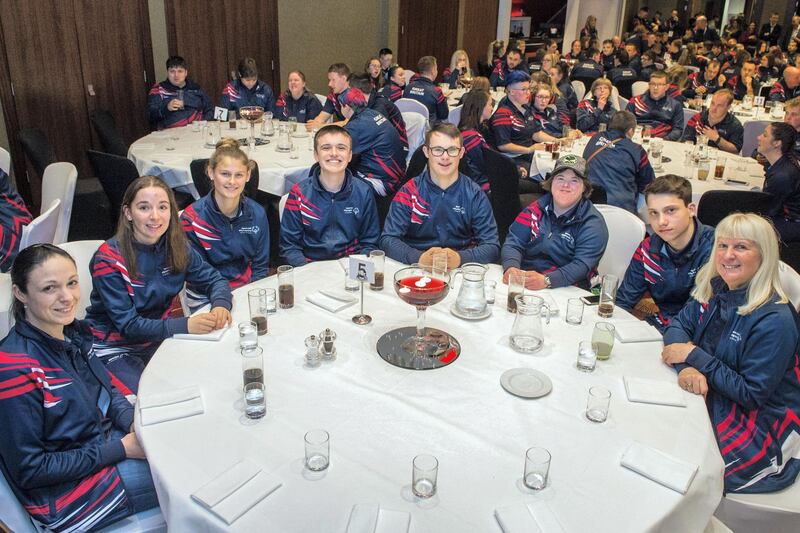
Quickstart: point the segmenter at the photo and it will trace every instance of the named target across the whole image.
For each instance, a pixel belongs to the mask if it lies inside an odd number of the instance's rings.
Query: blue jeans
[[[134,513],[138,513],[159,505],[148,462],[146,460],[132,459],[125,459],[115,465],[125,487],[127,496],[130,502]],[[125,433],[116,429],[112,431],[109,439],[120,439],[124,437]]]

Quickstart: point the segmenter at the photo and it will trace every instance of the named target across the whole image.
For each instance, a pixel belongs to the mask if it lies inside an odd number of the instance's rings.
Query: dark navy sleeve
[[[616,304],[626,311],[632,311],[647,290],[647,285],[644,276],[643,254],[648,240],[646,239],[637,248],[633,255],[626,271],[621,285],[617,293],[616,300]]]
[[[510,227],[501,251],[501,260],[503,271],[513,267],[516,268],[521,268],[523,258],[526,246],[530,243],[532,238],[531,223],[531,206],[528,206],[520,212]]]
[[[477,243],[476,247],[463,249],[458,252],[461,260],[461,264],[472,262],[484,264],[496,262],[499,256],[500,248],[498,233],[496,224],[490,203],[485,193],[474,186],[468,188],[472,193],[471,209],[472,217],[471,221],[474,238]],[[459,179],[470,179],[463,176]]]
[[[264,210],[259,204],[253,202],[253,209],[257,214],[256,221],[260,229],[258,235],[256,249],[258,253],[252,258],[251,281],[257,281],[268,276],[270,245],[270,238],[269,223]]]
[[[378,249],[381,232],[380,233],[379,220],[376,204],[373,193],[370,189],[365,195],[363,207],[365,211],[365,215],[362,220],[361,224],[359,241],[360,239],[362,253],[367,254],[373,250]]]
[[[683,106],[676,103],[673,107],[671,119],[670,121],[672,126],[671,131],[666,135],[665,140],[676,141],[680,139],[683,132]]]
[[[460,74],[460,70],[458,69],[452,70],[452,71],[448,68],[443,72],[442,77],[443,82],[445,82],[449,84],[450,89],[457,89],[458,78]]]
[[[582,100],[577,107],[577,129],[583,132],[590,132],[598,130],[601,111],[599,108],[593,106],[589,100]]]
[[[730,129],[729,135],[726,140],[733,144],[736,148],[737,152],[741,152],[743,144],[743,127],[740,122],[735,120],[732,125]]]
[[[434,89],[436,100],[436,115],[439,120],[447,120],[449,116],[449,108],[447,104],[447,100],[443,93],[441,89],[437,85]]]
[[[153,124],[159,124],[164,120],[166,116],[169,99],[165,98],[162,96],[160,84],[156,83],[150,90],[148,96],[148,115],[149,121]]]
[[[499,107],[495,112],[490,119],[490,124],[493,134],[495,145],[498,148],[507,144],[511,143],[512,129],[512,118],[511,111],[503,107]]]
[[[796,326],[790,312],[780,314],[780,304],[767,304],[776,308],[755,318],[757,321],[741,341],[745,343],[742,357],[738,359],[739,367],[734,369],[697,346],[690,353],[685,362],[704,374],[711,388],[748,410],[758,409],[772,396],[792,362],[797,344],[798,336]]]
[[[655,174],[651,164],[650,164],[647,152],[644,148],[640,148],[640,153],[638,159],[636,181],[638,193],[643,193],[647,185],[655,179]]]
[[[676,343],[685,343],[692,342],[696,328],[700,324],[701,315],[707,308],[709,304],[702,304],[693,298],[691,298],[679,313],[670,319],[669,324],[663,334],[663,342],[664,346]],[[685,363],[672,365],[677,373],[691,365]]]
[[[576,239],[574,254],[572,261],[550,273],[551,287],[556,288],[572,285],[586,277],[592,269],[596,268],[606,248],[608,237],[608,230],[601,215],[587,220],[579,232]]]
[[[796,185],[795,183],[797,178],[791,174],[784,172],[773,172],[772,175],[768,175],[764,183],[764,192],[772,194],[774,198],[769,216],[775,217],[780,216],[784,213],[784,206],[790,197],[794,194]]]
[[[295,267],[306,265],[309,261],[304,254],[304,235],[301,211],[301,196],[299,184],[295,184],[292,188],[288,196],[281,221],[280,244],[281,255],[286,259],[289,264]]]
[[[683,132],[681,139],[683,141],[689,141],[696,142],[696,128],[701,121],[701,115],[698,113],[689,119]]]
[[[405,264],[417,263],[423,251],[414,248],[404,242],[404,238],[410,225],[411,215],[411,205],[403,199],[407,196],[400,193],[406,189],[406,184],[398,193],[392,201],[384,226],[383,234],[380,239],[380,246],[390,258]]]
[[[307,104],[306,120],[310,121],[316,118],[323,110],[322,104],[318,100],[315,95],[311,94]]]
[[[232,297],[230,287],[228,283],[217,270],[204,261],[200,255],[192,247],[188,247],[189,251],[190,261],[186,271],[186,281],[204,291],[211,304],[212,309],[216,307],[222,307],[229,310],[232,308]]]
[[[233,85],[230,81],[223,89],[220,99],[219,106],[226,109],[230,111],[235,110],[235,106],[232,104],[230,96],[231,92],[235,91]]]
[[[334,99],[337,97],[330,92],[327,96],[325,103],[322,108],[322,112],[328,113],[329,115],[334,116],[336,115],[336,107],[334,101]]]

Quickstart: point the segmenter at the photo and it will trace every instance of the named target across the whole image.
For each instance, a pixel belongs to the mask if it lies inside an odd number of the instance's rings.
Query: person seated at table
[[[92,336],[85,322],[75,319],[80,293],[76,263],[68,253],[51,244],[36,244],[21,251],[15,260],[11,273],[15,326],[0,344],[0,381],[4,385],[0,398],[0,423],[4,429],[0,444],[0,466],[15,496],[36,523],[50,531],[96,531],[133,514],[158,506],[157,496],[145,454],[133,430],[134,407],[114,385],[102,364],[92,352]]]
[[[614,55],[614,67],[608,72],[606,76],[614,86],[619,86],[625,84],[631,84],[638,80],[638,72],[633,68],[628,65],[629,61],[629,57],[627,51],[624,49],[618,49]]]
[[[527,74],[527,70],[523,70],[521,63],[521,55],[519,51],[514,49],[508,51],[505,61],[496,64],[490,76],[490,83],[492,88],[503,87],[507,87],[509,84],[509,77],[512,72],[517,71],[523,72]]]
[[[364,74],[368,76],[372,85],[372,89],[376,91],[380,90],[384,83],[383,73],[382,71],[380,59],[377,57],[371,57],[364,66]]]
[[[403,145],[406,156],[408,152],[408,142],[405,122],[400,111],[392,101],[382,96],[380,92],[374,90],[370,79],[365,75],[352,75],[349,82],[351,87],[361,90],[367,98],[367,107],[381,114],[388,119],[397,131]]]
[[[792,66],[787,66],[783,73],[783,77],[774,83],[769,93],[768,99],[771,101],[784,102],[790,99],[800,96],[800,68]]]
[[[667,95],[682,105],[685,100],[683,93],[688,80],[688,70],[683,66],[678,64],[674,64],[666,70],[668,84]]]
[[[442,76],[442,81],[449,84],[450,89],[455,89],[463,85],[459,80],[464,77],[472,77],[472,72],[468,56],[465,50],[461,49],[455,51],[451,57],[450,66],[444,69]]]
[[[380,93],[383,97],[393,102],[395,102],[401,98],[403,98],[406,82],[405,77],[405,70],[400,65],[392,65],[387,72],[388,78],[386,83],[381,90]]]
[[[736,74],[727,80],[726,87],[733,91],[735,100],[742,100],[745,96],[749,96],[753,97],[758,96],[761,86],[756,74],[756,64],[752,60],[748,59],[742,63]]]
[[[547,72],[536,72],[531,75],[531,87],[534,88],[542,84],[546,85],[549,88],[551,95],[548,105],[553,107],[557,113],[562,124],[569,125],[570,121],[570,110],[568,106],[566,98],[553,81]]]
[[[351,136],[346,129],[336,125],[326,125],[317,132],[314,139],[314,158],[317,163],[311,169],[309,176],[293,186],[287,200],[281,222],[281,253],[290,265],[297,267],[313,261],[327,260],[354,254],[366,254],[377,248],[380,230],[373,190],[368,183],[356,177],[347,167],[353,156]]]
[[[635,71],[637,75],[637,80],[642,67],[639,47],[634,43],[625,43],[624,48],[628,55],[628,61],[624,64]]]
[[[678,314],[690,298],[696,274],[709,257],[714,238],[714,228],[700,223],[696,216],[696,206],[693,202],[691,183],[684,178],[671,173],[654,179],[644,190],[647,213],[647,220],[654,232],[643,240],[634,253],[618,291],[616,301],[617,305],[630,312],[641,312],[645,320],[663,332],[673,317]]]
[[[698,135],[705,135],[708,139],[708,144],[726,152],[737,154],[741,151],[744,130],[740,121],[730,111],[734,99],[733,94],[729,89],[723,89],[713,94],[709,107],[701,112],[696,114],[688,120],[681,140],[695,142]]]
[[[362,91],[356,88],[349,88],[339,95],[343,114],[347,120],[345,128],[352,138],[352,152],[359,160],[350,166],[356,175],[370,183],[378,196],[389,196],[396,190],[405,174],[405,149],[401,138],[395,127],[384,115],[367,107],[367,98]]]
[[[501,252],[501,261],[504,273],[503,282],[507,284],[509,273],[521,270],[525,272],[526,288],[535,290],[576,285],[587,288],[607,245],[608,231],[603,217],[590,201],[592,186],[586,176],[586,162],[579,155],[567,154],[558,160],[553,171],[541,187],[548,192],[521,211],[510,228]]]
[[[317,97],[306,88],[306,76],[301,70],[294,70],[288,73],[287,83],[288,87],[284,92],[279,95],[275,104],[275,117],[283,121],[294,118],[300,123],[305,123],[312,122],[322,112],[322,105]]]
[[[183,230],[189,242],[202,259],[217,270],[228,282],[232,290],[267,277],[270,245],[269,226],[264,208],[254,200],[243,195],[245,184],[249,181],[253,164],[235,139],[227,138],[218,143],[215,151],[209,159],[206,172],[212,184],[212,191],[186,208],[180,217]],[[202,290],[190,283],[186,284],[186,298],[190,312],[195,312],[209,303]]]
[[[666,94],[667,88],[667,79],[665,71],[656,71],[651,75],[648,91],[631,99],[625,110],[632,112],[636,117],[638,124],[651,128],[651,134],[656,137],[660,137],[673,141],[680,139],[683,129],[683,109],[681,105]]]
[[[577,129],[584,133],[591,133],[599,131],[600,124],[607,125],[616,111],[613,107],[610,100],[612,88],[611,82],[606,78],[598,78],[592,84],[590,92],[591,96],[580,101],[577,110]]]
[[[188,77],[188,64],[182,56],[171,56],[166,60],[167,79],[153,85],[149,92],[148,99],[148,113],[150,123],[158,130],[185,126],[196,120],[211,120],[213,116],[213,104],[210,99],[199,85]]]
[[[619,111],[614,114],[609,122],[607,131],[600,132],[592,136],[583,153],[588,165],[588,178],[591,183],[603,187],[607,194],[607,203],[636,214],[638,196],[655,177],[653,169],[649,161],[646,150],[632,140],[636,126],[635,116],[627,111]]]
[[[231,322],[232,295],[227,281],[190,246],[178,220],[178,208],[171,190],[159,177],[143,176],[133,181],[124,193],[116,235],[100,246],[90,263],[93,285],[86,317],[94,338],[94,351],[112,375],[116,386],[125,394],[136,394],[141,373],[161,341],[177,333],[204,334],[220,328]],[[191,283],[211,301],[212,311],[187,317],[169,317],[174,302],[186,283]]]
[[[679,387],[704,397],[725,465],[724,490],[735,493],[760,493],[780,490],[794,483],[800,470],[797,442],[792,440],[800,430],[796,413],[800,411],[797,315],[780,283],[778,239],[770,222],[757,215],[736,213],[728,216],[717,225],[712,257],[698,273],[691,300],[671,322],[664,335],[662,360],[676,369]]]
[[[431,264],[434,252],[446,251],[448,258],[448,268],[455,268],[465,263],[475,262],[484,264],[497,261],[500,249],[496,224],[488,197],[474,181],[459,172],[459,163],[464,154],[461,134],[456,126],[446,122],[436,124],[427,132],[423,151],[428,160],[427,168],[418,176],[408,181],[396,194],[391,204],[379,245],[389,257],[406,264],[418,263]]]
[[[344,125],[345,118],[342,112],[339,96],[349,87],[348,81],[351,74],[349,66],[343,63],[335,63],[329,66],[327,77],[330,91],[327,95],[326,100],[321,111],[314,120],[309,122],[306,127],[309,131],[313,128],[320,128],[324,125],[331,119],[338,125]]]
[[[493,102],[489,91],[481,91],[471,90],[465,95],[458,127],[461,133],[465,151],[464,156],[472,178],[486,193],[490,188],[488,178],[485,174],[485,166],[482,149],[490,147],[482,134],[486,131],[486,124],[493,112]]]
[[[559,139],[564,136],[563,129],[565,125],[569,126],[568,119],[564,112],[559,112],[557,105],[549,103],[553,101],[554,93],[551,85],[543,83],[539,83],[532,94],[533,102],[532,108],[533,116],[544,141],[551,141]],[[570,130],[568,137],[572,139],[579,137],[582,133],[578,130]]]
[[[785,102],[785,110],[783,122],[790,125],[797,133],[796,141],[793,149],[795,155],[800,160],[800,97],[796,97]]]
[[[554,85],[560,93],[565,102],[567,110],[576,110],[579,104],[577,95],[569,79],[566,75],[566,68],[561,62],[551,65],[548,70],[552,85]]]
[[[220,106],[229,110],[229,118],[240,117],[239,108],[247,106],[259,106],[266,112],[274,111],[275,99],[272,89],[265,81],[259,79],[259,73],[255,59],[246,57],[239,62],[237,69],[238,78],[228,83],[223,90],[220,100]]]
[[[33,218],[24,201],[12,186],[10,177],[0,168],[0,272],[8,272],[18,252],[23,226],[30,224]]]
[[[570,80],[590,80],[592,81],[603,76],[603,69],[600,63],[600,51],[596,49],[592,48],[587,50],[586,55],[586,59],[579,62],[571,69],[570,76]]]
[[[758,138],[758,151],[767,161],[769,165],[765,172],[764,191],[775,196],[772,208],[769,214],[783,242],[795,242],[800,241],[800,162],[794,150],[797,140],[797,131],[787,123],[771,122]]]
[[[722,41],[715,41],[711,43],[710,50],[707,56],[710,60],[716,60],[720,65],[724,65],[727,61],[729,57],[728,53],[725,49]]]
[[[702,72],[693,72],[688,77],[688,82],[683,94],[686,99],[703,98],[708,94],[712,94],[724,86],[725,78],[719,73],[720,67],[720,62],[713,60],[708,62],[705,68]]]
[[[602,41],[601,50],[601,56],[600,63],[606,73],[614,68],[615,48],[612,39],[606,39]]]
[[[404,89],[404,98],[409,98],[421,102],[428,110],[430,121],[447,120],[449,113],[449,109],[447,104],[447,100],[442,91],[434,82],[438,74],[438,70],[436,58],[432,56],[424,56],[417,62],[417,69],[418,73],[414,75]]]
[[[649,77],[654,71],[659,70],[656,64],[656,54],[650,50],[648,50],[641,54],[641,68],[639,72],[639,81],[649,81]]]
[[[576,39],[571,42],[570,47],[570,51],[564,54],[564,58],[567,62],[571,61],[576,62],[581,60],[585,58],[585,54],[583,49],[581,39]]]
[[[708,26],[708,20],[706,16],[700,15],[695,20],[695,24],[692,30],[691,40],[696,43],[702,43],[708,41],[714,42],[719,40],[719,35],[715,29]]]

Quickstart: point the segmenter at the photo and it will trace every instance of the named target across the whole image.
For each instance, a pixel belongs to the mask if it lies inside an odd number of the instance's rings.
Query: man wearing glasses
[[[445,251],[449,270],[464,263],[475,262],[484,264],[497,261],[500,249],[497,229],[492,210],[486,195],[474,181],[459,172],[459,163],[464,154],[462,137],[457,127],[449,123],[437,123],[427,134],[423,150],[428,160],[428,166],[420,175],[407,182],[395,195],[386,220],[380,246],[389,257],[406,264],[432,264],[433,254]]]
[[[629,102],[626,109],[634,114],[639,125],[651,128],[652,136],[664,138],[671,141],[676,141],[680,139],[683,129],[683,113],[682,106],[674,99],[667,95],[667,74],[663,71],[656,71],[651,74],[649,82],[649,90],[641,95],[632,98]]]
[[[490,120],[490,124],[496,147],[501,151],[511,156],[530,161],[534,150],[545,148],[543,146],[533,144],[556,140],[541,129],[541,125],[534,115],[534,111],[530,104],[531,94],[531,84],[530,77],[527,73],[516,71],[508,75],[507,96],[502,99]]]

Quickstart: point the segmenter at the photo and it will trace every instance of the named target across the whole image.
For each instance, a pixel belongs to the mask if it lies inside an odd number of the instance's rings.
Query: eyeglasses
[[[553,179],[553,184],[560,186],[564,186],[566,187],[573,188],[577,187],[581,184],[581,180],[574,178],[570,178],[558,176]]]
[[[462,147],[452,146],[448,148],[438,147],[433,147],[427,146],[432,155],[438,157],[442,156],[445,152],[451,157],[456,157],[461,153]]]

